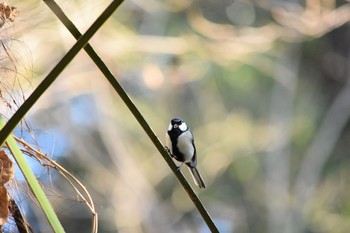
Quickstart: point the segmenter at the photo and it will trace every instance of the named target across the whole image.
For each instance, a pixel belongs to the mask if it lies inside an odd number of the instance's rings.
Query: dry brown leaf
[[[14,177],[14,169],[12,161],[9,158],[6,154],[5,151],[1,150],[0,153],[0,187],[2,186]]]
[[[1,188],[0,186],[0,225],[2,225],[6,223],[7,222],[9,213],[8,208],[9,201],[6,188],[2,186]]]
[[[0,3],[0,18],[5,20],[7,19],[13,22],[15,17],[19,14],[19,12],[16,8],[16,7],[9,6],[6,2],[2,2],[4,3]]]
[[[0,225],[2,225],[6,223],[8,219],[9,212],[8,209],[9,201],[6,188],[4,186],[5,182],[6,183],[14,177],[14,170],[12,161],[11,161],[7,155],[4,150],[0,150]]]
[[[2,2],[4,3],[0,3],[0,28],[4,25],[7,20],[13,22],[15,17],[19,14],[19,12],[16,8],[16,7],[9,6],[6,2]]]

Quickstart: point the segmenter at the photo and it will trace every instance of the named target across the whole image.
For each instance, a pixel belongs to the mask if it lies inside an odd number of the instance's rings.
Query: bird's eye
[[[172,127],[177,128],[178,128],[178,125],[176,124]]]

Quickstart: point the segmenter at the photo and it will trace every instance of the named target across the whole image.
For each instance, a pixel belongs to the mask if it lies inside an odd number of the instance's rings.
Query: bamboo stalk
[[[197,209],[206,223],[211,232],[219,232],[209,213],[208,212],[197,195],[196,194],[183,175],[179,170],[160,141],[146,121],[138,109],[122,87],[112,73],[99,56],[93,49],[89,43],[83,48],[95,63],[124,102],[146,133],[167,163],[187,193]],[[54,0],[44,0],[44,1],[56,15],[76,39],[80,38],[81,34],[79,31]]]

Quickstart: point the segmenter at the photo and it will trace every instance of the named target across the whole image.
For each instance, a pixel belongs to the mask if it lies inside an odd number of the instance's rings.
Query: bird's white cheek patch
[[[170,131],[172,128],[172,124],[170,123],[168,127],[168,131]]]
[[[186,123],[183,122],[181,125],[179,125],[180,130],[184,132],[185,131],[187,130],[187,126]]]

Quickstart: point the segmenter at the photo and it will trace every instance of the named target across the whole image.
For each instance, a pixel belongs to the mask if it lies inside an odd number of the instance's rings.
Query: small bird
[[[173,158],[180,162],[182,162],[178,169],[181,169],[181,166],[185,163],[188,167],[195,183],[199,188],[205,188],[206,186],[197,168],[197,160],[196,149],[194,143],[194,139],[193,135],[183,120],[179,118],[175,118],[171,120],[169,125],[168,130],[166,134],[166,142],[168,150]]]

